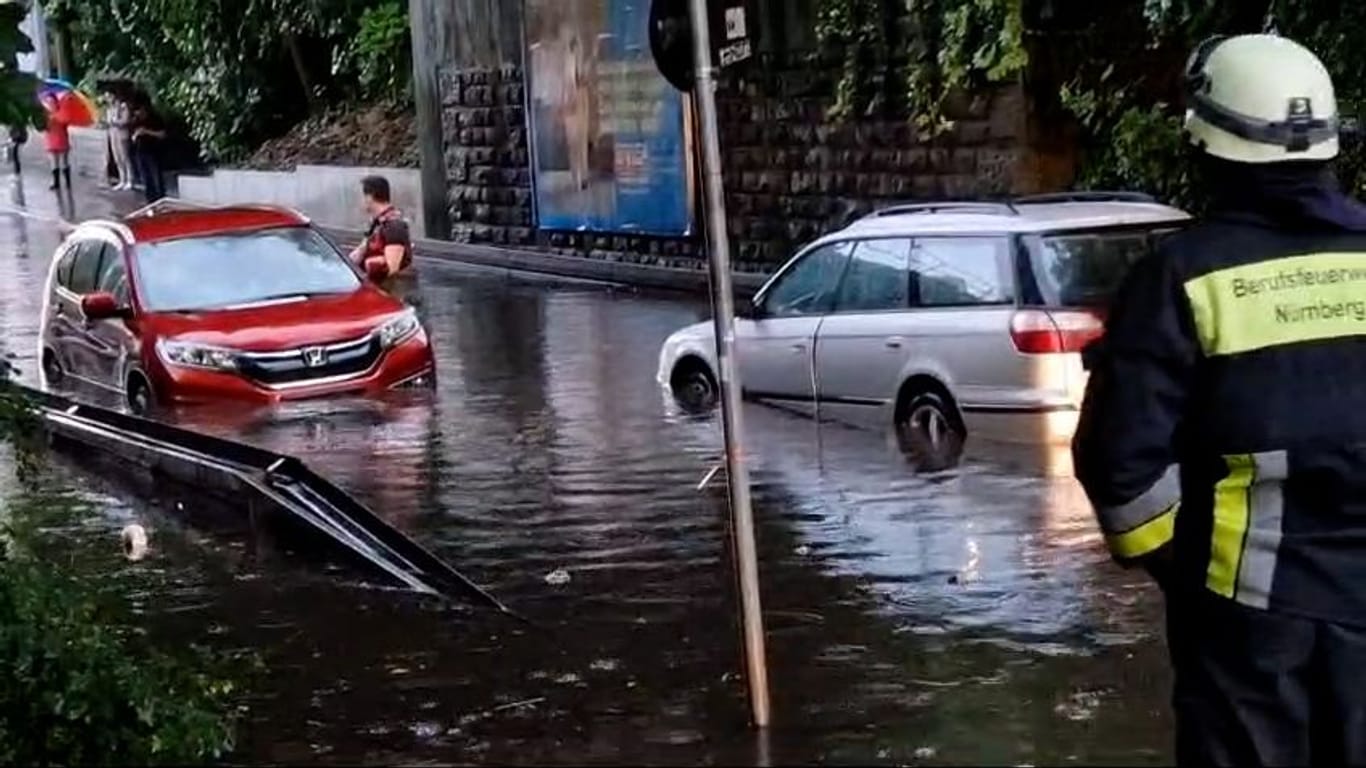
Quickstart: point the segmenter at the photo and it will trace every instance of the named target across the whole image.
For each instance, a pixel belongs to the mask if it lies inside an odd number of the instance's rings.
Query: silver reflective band
[[[1124,504],[1110,507],[1097,507],[1096,513],[1103,531],[1108,535],[1117,535],[1131,531],[1151,521],[1166,512],[1179,502],[1181,492],[1179,467],[1172,464],[1150,488],[1138,497]]]
[[[1341,131],[1338,119],[1334,116],[1323,118],[1314,118],[1311,111],[1308,115],[1296,115],[1293,111],[1298,100],[1292,99],[1288,109],[1289,115],[1285,121],[1267,121],[1241,114],[1216,103],[1203,94],[1196,93],[1189,96],[1193,113],[1213,126],[1245,140],[1266,145],[1285,147],[1288,152],[1303,152],[1315,145],[1339,138]],[[1313,109],[1305,98],[1306,108]]]
[[[1268,609],[1283,531],[1284,505],[1283,482],[1288,476],[1288,455],[1286,451],[1275,451],[1253,455],[1255,472],[1249,492],[1248,528],[1238,574],[1236,597],[1237,602],[1258,609]]]

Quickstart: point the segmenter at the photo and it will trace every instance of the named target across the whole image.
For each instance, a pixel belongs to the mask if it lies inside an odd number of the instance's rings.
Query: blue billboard
[[[526,0],[534,186],[540,228],[682,236],[692,231],[692,196],[684,99],[657,71],[650,52],[648,36],[649,0]]]

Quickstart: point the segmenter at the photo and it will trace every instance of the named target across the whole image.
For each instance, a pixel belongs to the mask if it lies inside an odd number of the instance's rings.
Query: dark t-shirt
[[[367,256],[381,256],[388,246],[401,246],[405,249],[402,267],[406,269],[411,264],[412,240],[408,223],[397,210],[392,208],[373,220],[367,233]]]
[[[411,246],[411,239],[410,230],[407,222],[400,218],[382,221],[376,220],[371,224],[371,233],[377,237],[381,252],[386,246],[401,245],[407,248]]]
[[[165,126],[159,115],[151,108],[140,107],[133,110],[129,127],[131,132],[136,133],[139,128],[161,131],[165,130]],[[143,134],[138,136],[132,141],[136,149],[143,151],[154,150],[161,145],[161,138],[151,135]]]

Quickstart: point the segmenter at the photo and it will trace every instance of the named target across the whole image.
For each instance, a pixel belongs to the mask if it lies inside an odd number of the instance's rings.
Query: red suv
[[[92,221],[78,227],[55,252],[46,289],[39,354],[44,378],[50,386],[70,380],[118,393],[133,412],[144,413],[158,405],[192,404],[230,398],[265,403],[338,394],[371,394],[401,387],[431,385],[435,363],[427,334],[413,309],[379,288],[347,260],[305,217],[291,210],[260,206],[189,208],[162,203],[118,221]]]

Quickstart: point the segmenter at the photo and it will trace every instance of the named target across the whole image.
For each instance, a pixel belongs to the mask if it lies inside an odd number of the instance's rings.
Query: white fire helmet
[[[1187,65],[1185,82],[1187,99],[1186,130],[1191,142],[1208,154],[1233,162],[1260,164],[1294,161],[1328,161],[1338,156],[1341,129],[1334,86],[1330,74],[1316,55],[1292,40],[1269,34],[1211,38],[1196,48]]]

